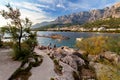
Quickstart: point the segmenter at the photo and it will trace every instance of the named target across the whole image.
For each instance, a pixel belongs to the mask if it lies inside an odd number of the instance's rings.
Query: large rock
[[[108,51],[103,53],[99,56],[105,57],[104,58],[116,64],[119,64],[120,62],[120,56],[113,52]]]
[[[80,53],[77,53],[78,55],[75,54],[77,52],[73,49],[64,46],[64,47],[61,47],[57,49],[55,51],[53,51],[50,53],[50,57],[55,57],[56,59],[61,60],[63,62],[71,66],[71,67],[77,70],[78,69],[78,64],[80,66],[86,65],[85,61],[84,61],[84,59],[82,58],[82,55],[80,55]],[[79,55],[80,55],[80,56]]]

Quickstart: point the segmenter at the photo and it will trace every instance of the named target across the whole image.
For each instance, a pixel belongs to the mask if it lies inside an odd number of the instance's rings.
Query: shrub
[[[74,80],[80,80],[80,78],[78,74],[74,71],[72,73]]]
[[[116,53],[120,55],[120,37],[116,38],[110,37],[96,36],[98,37],[93,37],[84,39],[81,41],[77,41],[76,43],[76,47],[77,47],[85,51],[86,51],[87,54],[91,54],[95,55],[105,51],[111,51]]]
[[[31,51],[30,52],[30,47],[26,44],[24,43],[20,46],[22,46],[21,51],[20,53],[19,48],[15,43],[13,46],[13,50],[12,57],[16,60],[22,60],[26,57],[30,55]]]
[[[55,72],[60,75],[62,74],[62,69],[64,68],[60,65],[58,60],[54,59],[53,61],[54,63],[54,67],[55,65],[54,70]]]
[[[111,38],[109,38],[109,39],[106,45],[107,45],[107,49],[110,51],[115,52],[120,55],[120,38],[115,38],[117,39]]]
[[[59,61],[55,59],[53,60],[55,65],[59,65]]]
[[[97,37],[93,37],[84,39],[81,41],[77,41],[76,46],[81,49],[86,51],[87,56],[89,54],[96,55],[106,50],[106,43],[108,39],[108,37],[99,36]]]
[[[3,42],[3,47],[6,47],[7,46],[11,48],[13,47],[13,42],[9,41],[11,42]]]
[[[50,78],[50,80],[56,80],[54,78]]]

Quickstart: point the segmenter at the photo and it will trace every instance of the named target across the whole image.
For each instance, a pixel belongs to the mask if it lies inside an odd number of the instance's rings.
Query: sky
[[[30,19],[33,23],[33,24],[40,23],[46,21],[52,21],[54,20],[59,16],[65,15],[78,12],[84,11],[88,11],[94,9],[100,9],[104,8],[108,6],[110,6],[116,3],[116,2],[120,2],[120,0],[0,0],[0,10],[6,10],[8,9],[4,6],[9,3],[12,7],[20,9],[21,14],[21,18],[25,18],[26,17]],[[0,26],[6,25],[9,22],[7,21],[6,21],[0,14]]]

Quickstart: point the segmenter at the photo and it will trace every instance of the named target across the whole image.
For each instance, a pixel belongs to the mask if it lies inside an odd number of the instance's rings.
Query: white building
[[[98,31],[105,31],[106,30],[105,27],[102,27],[98,28]]]

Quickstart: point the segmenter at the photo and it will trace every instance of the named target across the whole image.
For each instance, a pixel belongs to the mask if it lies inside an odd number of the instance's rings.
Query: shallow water
[[[50,42],[53,46],[55,43],[57,47],[64,46],[68,46],[72,48],[76,47],[75,46],[76,38],[86,38],[94,36],[108,36],[115,37],[115,38],[120,36],[120,33],[105,33],[91,32],[60,32],[46,31],[40,31],[36,33],[39,35],[44,35],[57,34],[61,34],[62,35],[71,38],[68,40],[57,40],[49,38],[41,37],[39,37],[37,38],[40,45],[44,45],[47,46]]]

